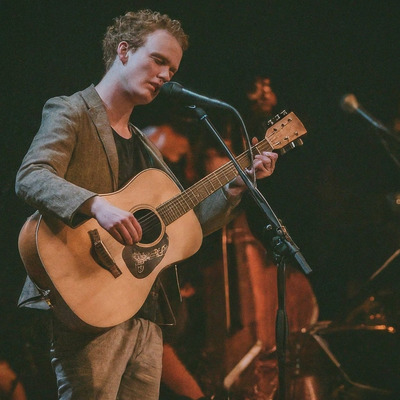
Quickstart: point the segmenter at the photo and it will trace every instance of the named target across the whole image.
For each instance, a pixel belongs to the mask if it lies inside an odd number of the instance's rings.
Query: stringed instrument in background
[[[157,169],[146,169],[137,175],[117,192],[101,195],[114,205],[132,213],[142,226],[143,234],[141,241],[131,246],[125,246],[118,242],[92,218],[75,228],[71,228],[58,219],[36,213],[28,219],[21,230],[19,238],[19,251],[27,272],[57,316],[73,330],[93,330],[111,327],[128,320],[139,311],[159,273],[165,268],[189,257],[198,251],[202,242],[202,229],[193,209],[202,201],[236,177],[238,172],[232,162],[228,162],[183,192],[167,173]],[[284,152],[302,143],[301,137],[308,132],[294,113],[283,112],[275,118],[266,132],[265,138],[252,147],[253,154],[265,151],[277,151]],[[245,152],[235,158],[242,169],[250,165],[249,153]]]

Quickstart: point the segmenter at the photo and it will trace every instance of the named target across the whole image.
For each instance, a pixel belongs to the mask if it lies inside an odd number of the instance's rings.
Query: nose
[[[169,70],[169,68],[162,68],[162,69],[158,75],[159,79],[161,79],[163,84],[164,83],[169,82],[171,80],[171,76]]]
[[[158,75],[158,76],[162,81],[164,83],[169,82],[172,78],[174,74],[169,67],[170,66],[166,66],[164,67],[163,67]]]

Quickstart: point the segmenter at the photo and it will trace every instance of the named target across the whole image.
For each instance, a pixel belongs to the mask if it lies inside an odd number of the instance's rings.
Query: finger
[[[142,237],[143,233],[142,228],[140,224],[136,218],[131,214],[131,221],[133,225],[133,226],[136,231],[138,235],[138,241],[140,241]]]
[[[124,244],[125,244],[125,240],[124,239],[116,228],[111,228],[108,232],[110,233],[112,237],[118,241],[119,243]]]
[[[266,162],[266,160],[259,156],[254,159],[253,167],[256,171],[257,170],[261,167],[263,167],[265,162]]]
[[[126,229],[129,235],[129,237],[132,242],[133,243],[129,242],[129,244],[131,244],[136,243],[140,241],[142,234],[141,228],[139,224],[136,219],[133,217],[125,221],[124,222],[124,226]]]
[[[273,167],[275,166],[278,156],[276,153],[273,153],[263,152],[262,156],[260,157],[263,161],[264,165],[270,165]]]
[[[275,167],[274,164],[271,159],[267,158],[265,158],[257,160],[257,163],[255,163],[256,173],[257,179],[263,178],[269,176],[273,173]]]
[[[123,243],[127,245],[132,245],[138,241],[138,236],[135,230],[134,230],[129,226],[130,224],[124,225],[126,224],[121,224],[118,229],[118,231],[123,239]]]
[[[272,168],[274,165],[274,161],[272,158],[261,155],[255,157],[255,161],[254,164],[256,167],[268,169]]]
[[[274,152],[268,152],[264,151],[263,153],[262,151],[262,155],[266,156],[266,157],[270,158],[275,161],[278,159],[278,154]]]

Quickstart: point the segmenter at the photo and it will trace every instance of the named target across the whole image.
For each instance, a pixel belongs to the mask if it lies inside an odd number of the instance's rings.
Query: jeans
[[[52,365],[57,378],[58,394],[60,400],[157,400],[159,396],[159,390],[162,366],[162,334],[159,326],[147,320],[133,318],[100,334],[84,334],[71,331],[55,320],[54,324],[51,351]]]

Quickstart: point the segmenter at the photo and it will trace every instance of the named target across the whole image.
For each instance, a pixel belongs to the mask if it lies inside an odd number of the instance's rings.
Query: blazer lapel
[[[92,119],[97,131],[100,140],[103,144],[108,160],[109,165],[111,172],[113,184],[113,191],[118,190],[118,173],[119,168],[117,151],[111,128],[104,106],[100,97],[92,84],[90,87],[81,92],[82,96],[88,107],[88,112]]]

